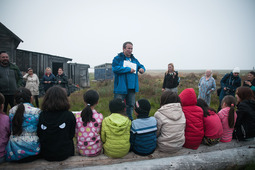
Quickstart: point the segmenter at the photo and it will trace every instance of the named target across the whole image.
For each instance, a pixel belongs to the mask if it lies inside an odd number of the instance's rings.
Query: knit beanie
[[[144,118],[148,117],[148,116],[150,112],[151,106],[148,100],[146,99],[142,99],[138,100],[135,104],[135,110],[138,114],[138,118]]]
[[[240,68],[239,67],[235,67],[232,72],[235,73],[240,73]]]
[[[113,113],[121,113],[125,110],[126,106],[123,100],[119,98],[115,98],[117,99],[112,99],[114,100],[110,101],[109,106],[110,112]]]

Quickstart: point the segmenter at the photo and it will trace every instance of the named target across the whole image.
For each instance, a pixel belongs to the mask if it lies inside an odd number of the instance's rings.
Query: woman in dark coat
[[[244,139],[255,137],[255,103],[254,96],[252,90],[248,87],[243,87],[245,86],[237,88],[236,97],[238,102],[237,109],[236,114],[237,112],[237,118],[235,126],[235,131],[234,129],[233,137],[238,139],[239,140],[246,140]]]
[[[43,83],[45,94],[47,90],[55,84],[55,77],[53,73],[52,75],[52,71],[51,68],[47,67],[45,71],[46,71],[44,77],[43,75],[42,83],[42,85]]]
[[[66,89],[68,95],[68,79],[66,75],[64,73],[62,68],[59,68],[58,70],[58,74],[56,76],[56,84],[60,85],[61,87]]]
[[[178,72],[174,70],[174,66],[173,63],[169,63],[171,64],[168,64],[168,69],[165,74],[163,84],[162,91],[169,90],[173,91],[174,92],[178,93],[178,89],[177,86],[179,85],[179,81]]]

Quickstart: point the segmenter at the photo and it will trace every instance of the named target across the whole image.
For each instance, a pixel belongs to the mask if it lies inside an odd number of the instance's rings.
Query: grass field
[[[110,113],[108,106],[110,100],[113,99],[113,81],[102,81],[104,82],[91,81],[91,87],[76,92],[71,94],[70,98],[71,110],[74,111],[79,111],[84,108],[83,95],[88,89],[93,89],[99,92],[100,98],[99,103],[96,108],[96,110],[104,115],[104,117],[108,116]],[[160,103],[160,97],[162,93],[161,89],[162,89],[163,78],[164,72],[162,71],[149,71],[145,74],[139,75],[139,79],[140,91],[136,95],[136,100],[143,98],[145,98],[149,100],[152,106],[150,114],[152,117],[159,107]],[[180,84],[178,88],[179,93],[187,88],[193,88],[198,96],[198,83],[200,79],[203,74],[202,72],[191,73],[185,72],[180,72]],[[211,107],[217,110],[219,101],[215,91],[211,99]],[[220,81],[224,73],[214,73],[213,77],[215,78],[216,82],[217,88],[220,87]],[[93,80],[94,75],[90,72],[90,80]],[[246,73],[241,74],[242,79],[245,79]]]

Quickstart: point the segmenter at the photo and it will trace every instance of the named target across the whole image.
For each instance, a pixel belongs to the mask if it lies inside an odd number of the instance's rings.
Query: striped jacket
[[[157,131],[157,122],[155,118],[153,117],[150,117],[146,118],[139,118],[135,120],[132,121],[131,134],[130,132],[131,138],[130,136],[131,150],[136,154],[144,156],[149,155],[153,153],[156,147],[157,141],[156,133]]]

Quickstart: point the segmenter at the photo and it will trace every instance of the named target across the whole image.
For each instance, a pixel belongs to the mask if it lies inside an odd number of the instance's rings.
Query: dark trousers
[[[14,106],[14,95],[4,95],[5,98],[4,109],[3,111],[6,113],[7,112],[7,108],[10,103],[11,108],[12,107]]]
[[[39,104],[38,95],[37,95],[33,96],[33,97],[35,101],[36,107],[40,108],[39,107]]]

